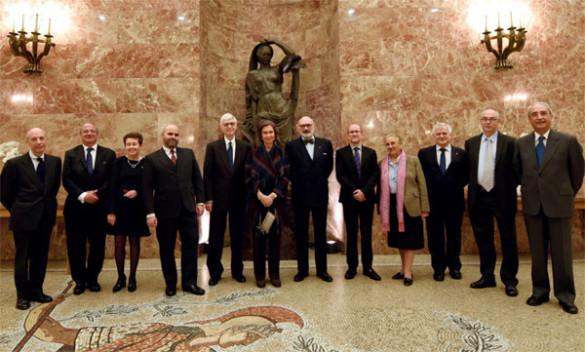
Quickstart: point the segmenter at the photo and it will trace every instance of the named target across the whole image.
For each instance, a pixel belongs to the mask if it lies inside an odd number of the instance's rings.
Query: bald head
[[[298,120],[297,125],[297,129],[303,139],[311,139],[314,134],[314,123],[312,118],[308,116],[303,116]]]
[[[179,129],[176,125],[170,124],[163,129],[163,130],[161,134],[162,140],[163,138],[163,143],[167,148],[172,149],[176,148],[178,145],[180,137],[180,133]]]

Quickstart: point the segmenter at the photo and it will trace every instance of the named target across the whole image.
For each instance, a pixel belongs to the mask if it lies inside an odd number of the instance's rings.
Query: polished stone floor
[[[0,351],[226,351],[466,351],[585,351],[585,261],[582,253],[576,253],[574,264],[577,293],[577,304],[581,311],[577,316],[564,313],[552,295],[550,302],[538,307],[527,306],[524,301],[530,296],[530,258],[522,256],[519,274],[519,297],[506,297],[502,283],[495,288],[476,290],[469,288],[469,283],[478,279],[478,258],[472,255],[463,256],[462,281],[447,277],[444,282],[433,282],[429,255],[419,255],[415,258],[414,283],[410,288],[390,278],[400,268],[398,255],[374,256],[374,267],[383,278],[379,283],[359,274],[352,281],[344,280],[345,258],[342,254],[329,254],[329,271],[335,281],[327,283],[317,279],[312,265],[311,276],[300,283],[292,282],[297,268],[295,261],[283,261],[281,267],[282,288],[274,288],[269,284],[262,290],[255,286],[250,262],[245,263],[246,284],[238,283],[231,278],[228,262],[222,279],[217,286],[209,287],[204,254],[199,259],[200,268],[199,283],[207,292],[204,296],[196,296],[179,291],[175,297],[166,297],[158,260],[150,259],[140,260],[137,291],[112,293],[111,289],[117,279],[113,260],[107,260],[100,280],[102,292],[87,292],[79,296],[71,295],[72,287],[63,262],[51,262],[44,290],[56,299],[53,303],[42,305],[34,303],[28,311],[16,311],[11,263],[2,262],[0,273],[1,294]]]

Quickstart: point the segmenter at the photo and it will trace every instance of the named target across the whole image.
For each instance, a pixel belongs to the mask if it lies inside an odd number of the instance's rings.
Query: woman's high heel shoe
[[[124,275],[120,275],[114,287],[113,286],[113,291],[114,293],[119,291],[124,287],[126,286],[126,276]]]
[[[131,292],[135,291],[137,287],[136,283],[136,279],[135,275],[131,275],[129,276],[128,287],[128,291]]]

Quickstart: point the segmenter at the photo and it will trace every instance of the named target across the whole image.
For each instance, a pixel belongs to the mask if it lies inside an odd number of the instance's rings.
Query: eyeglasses
[[[495,117],[489,118],[484,117],[480,118],[480,121],[483,122],[494,122],[499,120],[499,118],[493,118]]]

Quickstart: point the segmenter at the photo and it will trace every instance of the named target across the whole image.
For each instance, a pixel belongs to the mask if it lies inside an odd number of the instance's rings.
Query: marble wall
[[[290,45],[308,64],[301,72],[301,87],[297,116],[307,114],[315,117],[318,135],[330,138],[336,148],[345,144],[346,127],[357,121],[364,126],[366,144],[375,148],[380,158],[384,155],[382,140],[385,133],[398,132],[404,137],[406,153],[415,154],[419,148],[433,143],[429,132],[434,122],[443,121],[453,125],[454,144],[461,146],[466,138],[480,132],[477,118],[482,109],[490,106],[499,110],[503,118],[503,131],[517,136],[530,131],[525,112],[531,101],[549,101],[555,111],[554,128],[575,134],[585,144],[585,121],[581,115],[585,105],[585,2],[575,0],[537,0],[528,2],[532,15],[524,50],[511,56],[513,70],[494,70],[494,59],[480,43],[479,33],[466,22],[468,8],[479,1],[473,0],[317,0],[53,0],[59,7],[67,9],[70,25],[66,32],[58,32],[58,19],[53,19],[56,46],[42,62],[43,75],[23,75],[26,60],[12,56],[6,37],[19,13],[13,14],[13,6],[23,0],[4,0],[0,5],[0,142],[19,141],[19,151],[25,153],[24,132],[35,125],[44,128],[49,134],[48,152],[62,156],[65,150],[79,143],[78,126],[85,121],[93,121],[100,129],[100,143],[122,152],[122,136],[130,130],[139,130],[145,135],[144,152],[148,153],[160,146],[159,132],[166,123],[178,123],[182,130],[181,146],[192,147],[201,161],[206,143],[218,137],[217,117],[229,110],[242,121],[245,115],[244,82],[251,49],[263,37],[277,38]],[[330,238],[343,238],[341,208],[336,201],[337,183],[332,176],[329,233]],[[2,218],[0,258],[12,256],[11,237]],[[581,210],[575,221],[575,247],[583,250],[583,214]],[[57,229],[53,257],[63,256],[63,226]],[[375,252],[388,252],[382,232],[375,231]],[[476,251],[466,219],[464,251]],[[157,245],[153,241],[143,247],[145,256],[157,256]],[[527,250],[526,237],[520,234],[521,247]],[[62,190],[58,199],[62,205],[66,193]],[[276,48],[274,62],[283,54]],[[23,1],[32,7],[38,1]],[[519,100],[506,97],[527,97]],[[519,216],[520,233],[523,225]]]

